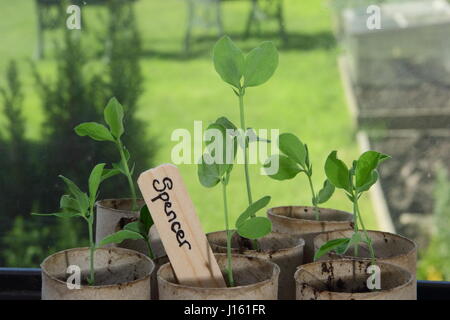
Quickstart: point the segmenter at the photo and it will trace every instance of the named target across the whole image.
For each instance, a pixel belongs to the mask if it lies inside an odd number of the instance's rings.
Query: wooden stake
[[[177,167],[171,164],[164,164],[146,171],[137,178],[139,187],[151,214],[175,274],[180,284],[199,287],[226,287],[225,281],[202,228],[193,204]]]

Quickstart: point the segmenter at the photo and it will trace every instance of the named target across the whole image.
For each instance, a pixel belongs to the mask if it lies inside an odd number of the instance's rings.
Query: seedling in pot
[[[154,256],[151,246],[151,242],[149,238],[149,233],[150,229],[154,223],[148,208],[145,204],[140,211],[139,220],[131,222],[124,226],[123,230],[120,230],[104,238],[98,245],[98,247],[113,243],[120,243],[125,240],[135,240],[142,239],[146,244],[148,252],[148,256],[153,260]]]
[[[295,178],[299,173],[303,173],[307,176],[312,196],[313,211],[317,220],[319,220],[319,210],[318,205],[327,202],[334,192],[335,188],[333,184],[327,179],[324,183],[323,187],[316,195],[312,180],[313,167],[310,161],[309,151],[307,145],[302,143],[302,142],[296,135],[289,133],[284,133],[279,136],[279,148],[282,154],[278,155],[274,155],[269,158],[264,165],[264,168],[271,168],[275,157],[278,157],[279,169],[276,173],[272,174],[267,173],[272,179],[279,180],[289,180]]]
[[[133,174],[134,165],[130,168],[129,164],[130,158],[130,154],[120,138],[124,133],[124,124],[123,126],[124,111],[122,106],[116,98],[111,98],[104,110],[104,119],[109,128],[99,123],[93,122],[86,122],[80,124],[74,128],[75,132],[80,136],[88,136],[94,140],[99,141],[108,141],[114,143],[116,146],[120,156],[120,161],[113,164],[113,169],[110,169],[111,174],[121,173],[127,177],[132,199],[132,210],[137,211],[137,201],[135,184],[132,176]]]
[[[346,195],[353,205],[354,225],[354,231],[351,238],[342,238],[330,240],[319,248],[315,255],[315,261],[328,252],[333,251],[339,254],[345,254],[350,247],[354,246],[354,250],[355,256],[358,256],[358,246],[361,242],[366,243],[369,249],[372,264],[374,264],[376,259],[371,239],[368,234],[359,208],[358,201],[362,194],[370,189],[376,182],[379,176],[377,169],[380,163],[391,157],[375,151],[368,151],[362,154],[358,160],[353,161],[352,166],[349,170],[344,162],[337,158],[337,151],[332,151],[328,157],[325,164],[325,170],[328,180],[337,188],[343,189]],[[362,229],[362,235],[360,231],[359,225]]]
[[[251,140],[261,140],[254,136],[254,131],[246,126],[245,115],[244,98],[247,88],[261,85],[268,81],[274,73],[278,65],[278,53],[276,48],[272,42],[263,42],[257,47],[253,49],[246,55],[238,48],[228,36],[224,36],[215,44],[213,52],[213,60],[215,69],[223,81],[231,85],[234,92],[239,99],[240,121],[240,128],[239,145],[243,148],[244,156],[244,168],[248,201],[249,205],[253,203],[249,173],[248,168],[248,145],[251,141],[250,136],[255,138]]]
[[[231,242],[232,237],[235,231],[241,236],[248,239],[256,240],[266,235],[271,232],[271,224],[270,220],[264,217],[256,217],[256,213],[267,205],[271,199],[268,195],[249,205],[247,209],[240,215],[235,224],[236,231],[230,229],[229,223],[227,193],[227,187],[233,167],[233,161],[236,153],[237,143],[236,141],[237,137],[229,134],[233,129],[234,125],[226,118],[219,118],[217,121],[209,126],[207,130],[216,130],[215,139],[220,139],[222,143],[217,144],[223,148],[214,147],[213,142],[217,140],[207,142],[207,150],[203,155],[198,167],[198,176],[202,185],[210,189],[220,183],[222,186],[224,209],[225,225],[227,236],[227,276],[229,285],[234,287],[233,270],[232,272]]]
[[[113,171],[104,168],[106,164],[102,163],[95,166],[90,175],[89,180],[89,195],[81,191],[77,185],[69,179],[61,175],[59,177],[64,181],[67,186],[69,193],[68,195],[63,195],[60,200],[60,204],[61,212],[44,214],[36,213],[32,213],[32,215],[43,216],[54,216],[64,218],[81,217],[87,222],[89,235],[90,267],[90,271],[87,280],[89,285],[95,285],[94,255],[96,247],[94,240],[94,232],[93,228],[94,222],[94,207],[97,197],[100,184],[106,179],[112,176]]]

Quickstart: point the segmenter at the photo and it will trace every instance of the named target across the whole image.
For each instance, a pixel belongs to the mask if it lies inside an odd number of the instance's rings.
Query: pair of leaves
[[[360,156],[357,162],[355,172],[355,183],[356,187],[359,192],[366,191],[376,182],[378,178],[378,174],[376,170],[379,164],[385,160],[390,158],[390,156],[374,151],[367,151]]]
[[[276,48],[272,42],[265,42],[253,49],[245,56],[242,52],[233,42],[228,36],[223,36],[215,45],[213,51],[213,58],[215,69],[224,81],[239,89],[247,87],[257,86],[262,84],[269,80],[274,73],[278,65],[278,53]],[[243,84],[240,83],[243,77]]]
[[[233,167],[234,157],[236,156],[237,148],[236,135],[230,135],[230,132],[236,132],[236,126],[231,121],[224,117],[221,117],[209,126],[207,130],[216,130],[215,140],[207,142],[207,152],[203,154],[198,167],[198,175],[200,183],[204,186],[208,188],[214,187],[216,185],[223,179],[227,184],[229,177],[229,175]],[[217,150],[218,145],[222,147],[221,150]],[[217,140],[214,145],[216,139],[222,140],[220,144]]]
[[[325,170],[327,177],[335,187],[343,189],[352,195],[353,191],[353,177],[355,177],[355,184],[356,190],[358,193],[369,190],[372,185],[377,181],[378,177],[377,168],[379,164],[390,157],[390,156],[374,151],[369,151],[365,152],[355,161],[351,170],[350,171],[343,161],[337,158],[337,151],[332,151],[328,157],[325,164]]]
[[[307,145],[302,142],[298,137],[290,133],[284,133],[279,136],[279,149],[284,154],[271,156],[263,166],[270,177],[276,180],[288,180],[294,178],[299,172],[305,172],[308,176],[312,175],[312,166],[309,159],[309,153]],[[316,197],[312,199],[313,204],[316,205],[327,202],[334,192],[335,188],[333,184],[327,179],[324,183],[323,187],[319,192]],[[279,170],[276,173],[270,174],[267,169],[273,167],[275,161],[278,161]]]
[[[80,136],[88,136],[93,139],[97,141],[109,141],[114,142],[120,138],[124,132],[123,120],[124,114],[123,108],[116,98],[111,98],[104,110],[104,119],[109,127],[109,129],[105,126],[101,124],[94,122],[89,122],[83,123],[75,127],[75,132]]]
[[[278,155],[274,155],[269,158],[264,165],[264,168],[267,169],[273,166],[275,161],[278,161],[279,170],[273,174],[269,174],[270,177],[276,180],[286,180],[294,178],[299,172],[304,172],[306,168],[307,149],[298,137],[290,133],[284,133],[279,136],[278,141],[279,149],[284,154]]]
[[[315,261],[324,255],[332,251],[339,255],[345,254],[351,246],[357,245],[363,241],[361,234],[358,232],[353,234],[351,238],[340,238],[331,240],[322,245],[316,252],[314,256]]]
[[[272,228],[271,222],[268,218],[264,217],[256,217],[256,213],[263,208],[267,206],[271,199],[271,196],[266,196],[251,204],[238,218],[235,224],[236,229],[239,235],[245,238],[250,239],[258,239],[266,235],[271,232]]]
[[[147,206],[145,204],[140,211],[140,215],[139,220],[129,223],[125,225],[124,229],[107,236],[96,246],[101,247],[108,244],[115,243],[120,243],[126,240],[137,240],[142,239],[149,243],[149,239],[148,235],[151,227],[154,223]]]

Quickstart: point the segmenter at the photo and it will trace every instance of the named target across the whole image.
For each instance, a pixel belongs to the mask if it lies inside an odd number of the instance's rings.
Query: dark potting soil
[[[385,161],[380,167],[380,176],[384,194],[393,220],[400,233],[417,241],[421,246],[420,234],[417,234],[418,230],[400,224],[400,218],[403,213],[432,214],[434,206],[434,192],[437,168],[442,167],[450,172],[450,128],[446,134],[438,135],[418,131],[413,134],[404,136],[388,136],[381,138],[370,138],[371,149],[391,155],[392,159]]]

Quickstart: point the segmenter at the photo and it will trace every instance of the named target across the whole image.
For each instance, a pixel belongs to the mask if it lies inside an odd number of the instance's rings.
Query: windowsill
[[[39,300],[41,292],[41,271],[37,268],[0,268],[0,301],[5,299],[10,300]],[[438,281],[426,281],[420,280],[417,282],[418,300],[450,300],[450,282]]]

